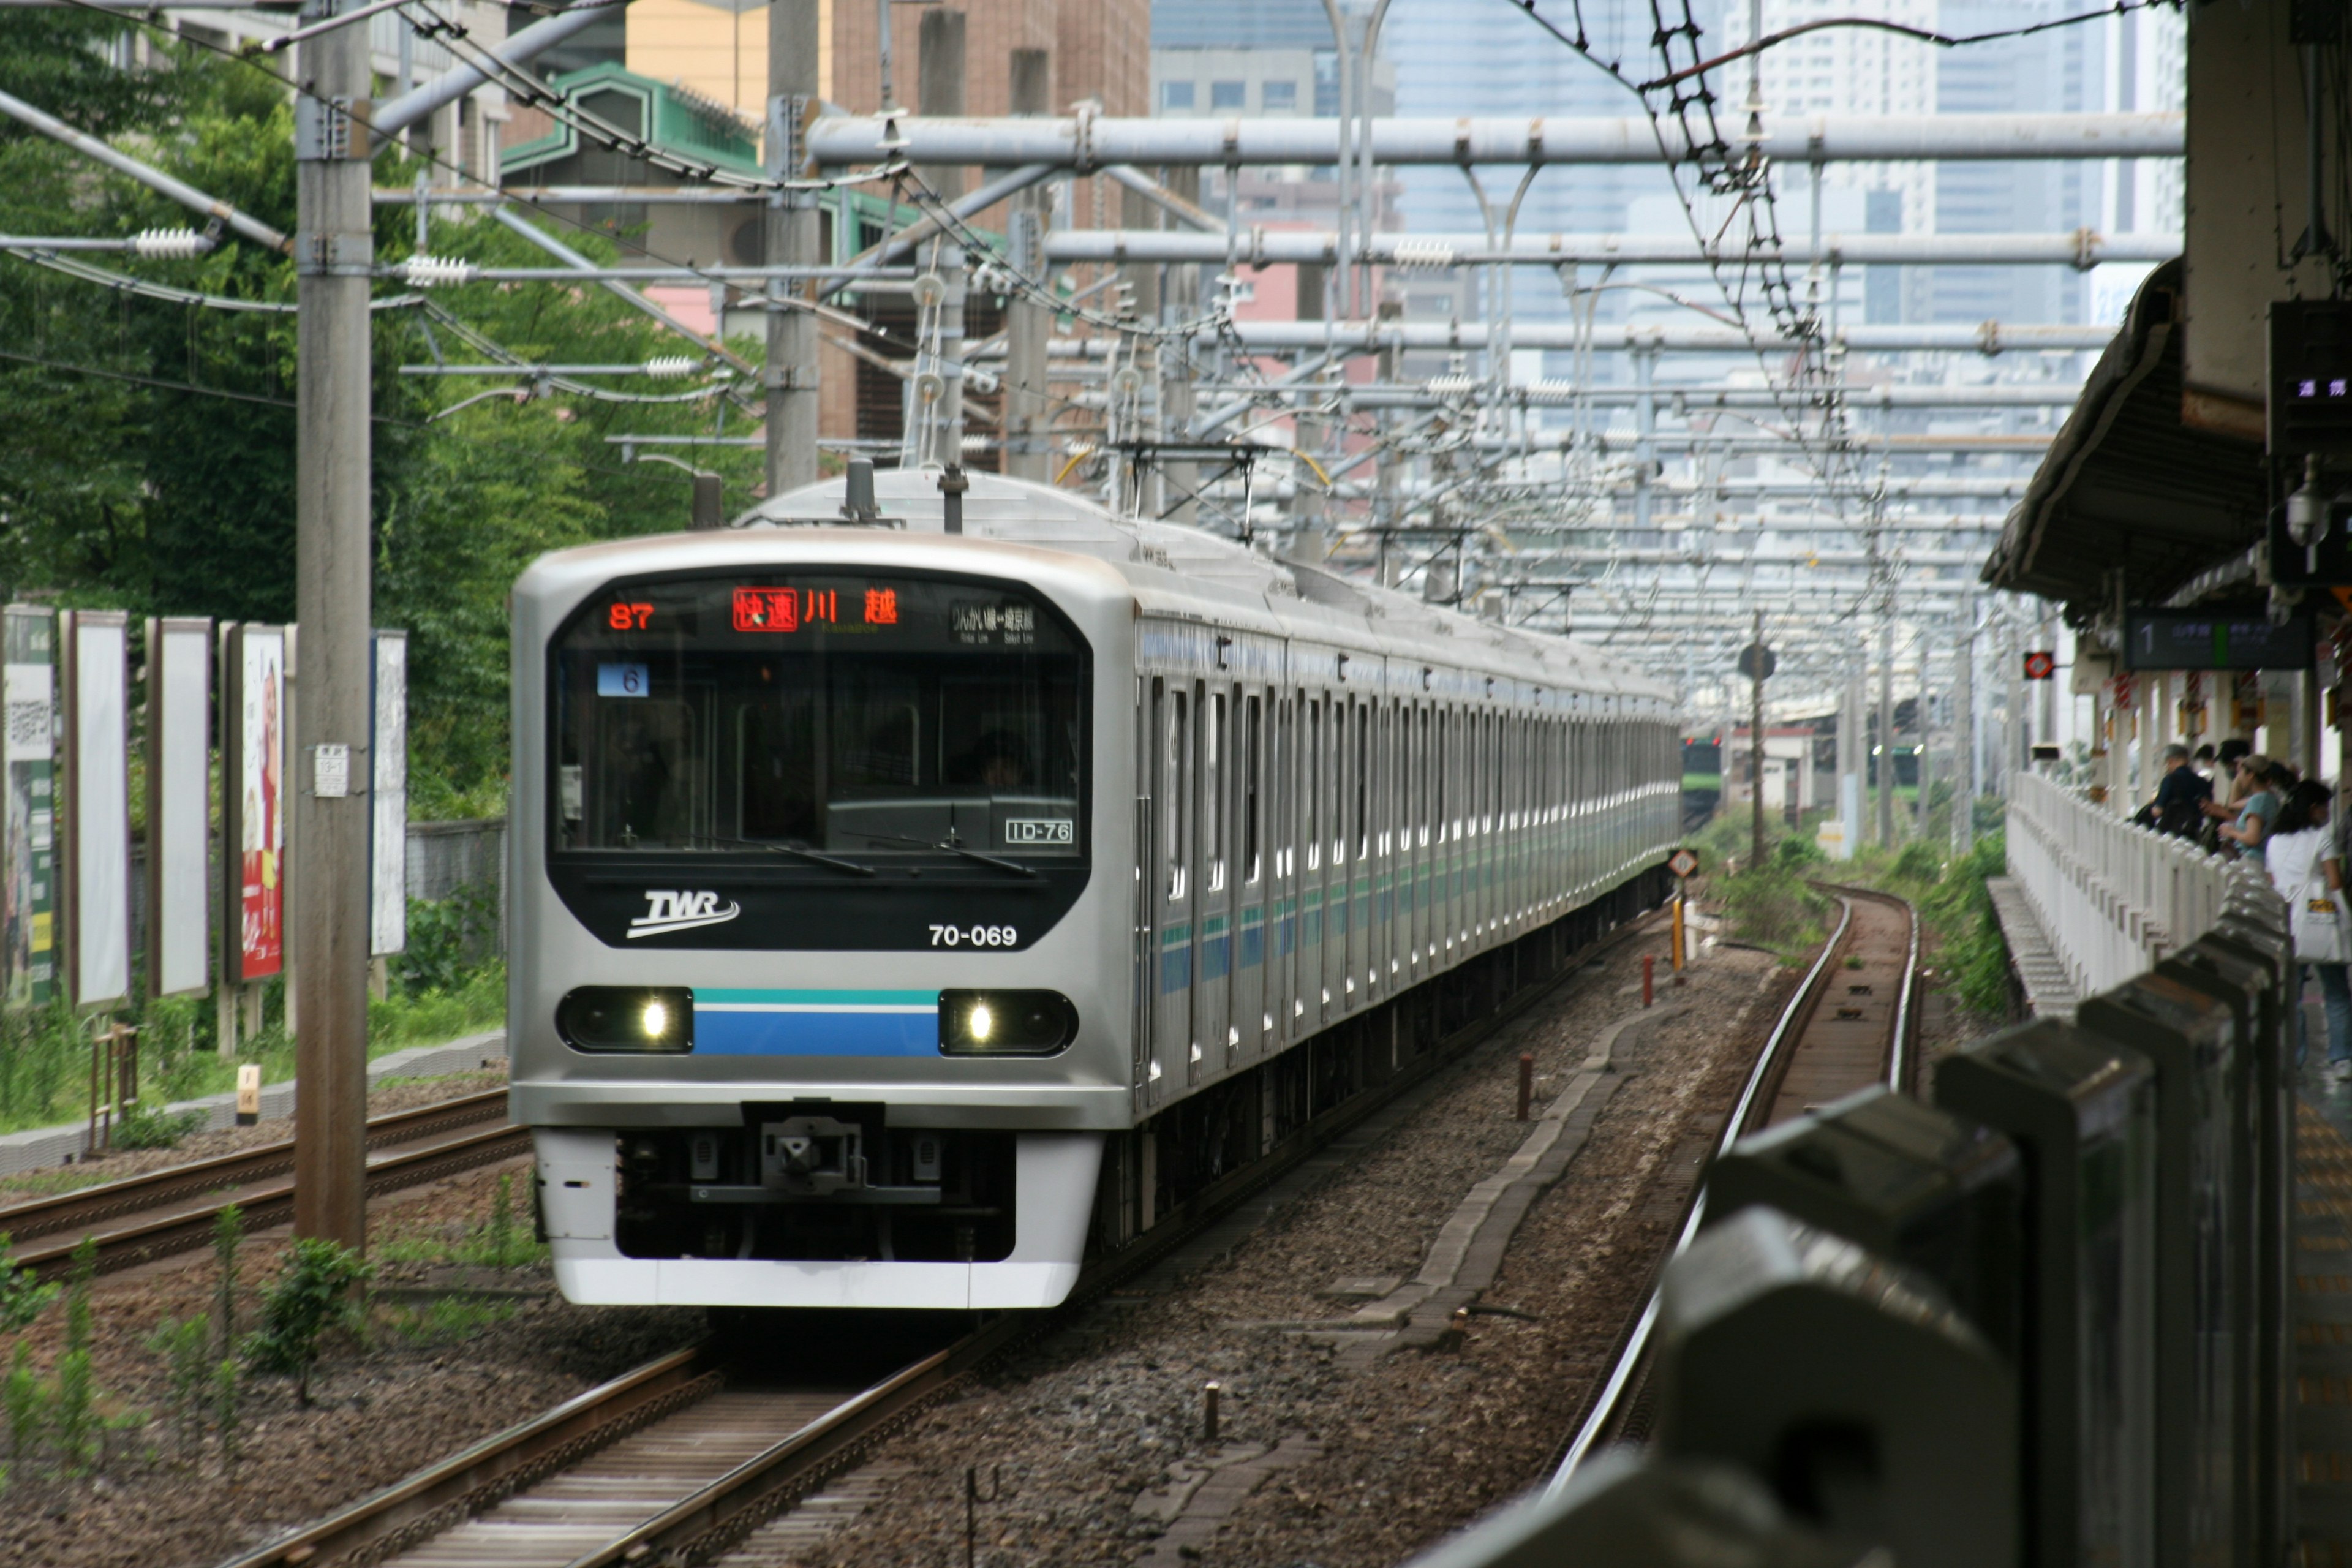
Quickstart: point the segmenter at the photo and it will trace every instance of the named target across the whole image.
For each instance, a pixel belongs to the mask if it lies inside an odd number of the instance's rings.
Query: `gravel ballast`
[[[1276,1210],[1265,1227],[1188,1279],[1151,1278],[1077,1314],[1072,1322],[926,1413],[887,1455],[897,1470],[861,1513],[822,1541],[757,1559],[822,1566],[961,1560],[966,1467],[977,1464],[983,1498],[1000,1471],[1003,1499],[980,1509],[979,1561],[1000,1564],[1164,1562],[1385,1568],[1522,1489],[1543,1474],[1673,1233],[1703,1150],[1728,1110],[1763,1032],[1798,976],[1762,954],[1716,949],[1683,991],[1665,989],[1663,936],[1643,935],[1585,969],[1434,1086],[1425,1105],[1349,1166]],[[1659,959],[1660,1004],[1686,1009],[1622,1031],[1613,1052],[1620,1082],[1594,1121],[1589,1142],[1528,1213],[1466,1331],[1414,1349],[1413,1335],[1377,1335],[1351,1318],[1373,1289],[1413,1277],[1441,1224],[1521,1146],[1530,1124],[1515,1121],[1517,1056],[1534,1054],[1538,1105],[1564,1088],[1609,1024],[1636,1011],[1642,954]],[[1221,1384],[1221,1437],[1213,1445],[1201,1433],[1203,1384]]]

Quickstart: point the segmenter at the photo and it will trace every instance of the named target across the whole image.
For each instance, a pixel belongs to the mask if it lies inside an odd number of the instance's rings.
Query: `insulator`
[[[1426,384],[1427,391],[1433,395],[1449,396],[1465,395],[1474,390],[1477,383],[1468,374],[1451,374],[1431,378]]]
[[[1392,244],[1391,252],[1395,265],[1402,268],[1437,268],[1452,266],[1456,255],[1453,246],[1440,241],[1407,239],[1400,238]]]
[[[643,374],[656,379],[681,379],[692,374],[699,362],[691,356],[682,355],[665,355],[649,358],[642,366]]]
[[[472,262],[456,258],[417,255],[410,258],[401,265],[403,277],[412,287],[425,288],[459,285],[474,280],[479,268]]]
[[[152,259],[189,259],[214,249],[214,241],[194,230],[183,228],[147,228],[131,240],[131,251],[141,258]]]

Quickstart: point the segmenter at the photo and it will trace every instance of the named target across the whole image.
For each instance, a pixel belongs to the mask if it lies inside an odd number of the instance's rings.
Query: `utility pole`
[[[1882,847],[1891,849],[1895,841],[1895,773],[1894,764],[1893,630],[1891,617],[1882,623],[1880,643],[1880,690],[1874,772],[1877,787],[1878,837]]]
[[[1930,805],[1932,728],[1928,673],[1928,645],[1924,635],[1917,643],[1918,673],[1916,703],[1916,726],[1918,741],[1915,755],[1916,798],[1913,826],[1913,837],[1924,837],[1928,824]]]
[[[819,400],[816,317],[811,310],[786,308],[787,289],[809,293],[814,286],[775,280],[768,284],[767,360],[765,370],[765,471],[767,492],[772,498],[818,479],[817,447]],[[806,174],[803,146],[804,120],[818,93],[821,0],[769,0],[769,94],[767,163],[772,178],[796,179]],[[766,259],[780,265],[811,267],[819,264],[819,213],[812,192],[778,190],[769,197],[764,234]]]
[[[300,748],[289,769],[292,931],[299,933],[301,960],[294,968],[297,1070],[295,1232],[359,1248],[365,1245],[364,1150],[368,916],[370,553],[372,180],[367,141],[372,83],[366,26],[347,24],[302,42],[296,105],[298,328],[297,396],[297,616],[304,630],[293,729]],[[301,14],[307,21],[331,18],[347,0],[310,0]]]
[[[1005,303],[1007,369],[1003,399],[1004,445],[1003,469],[1006,476],[1043,483],[1049,481],[1051,411],[1047,399],[1050,313],[1045,305],[1024,292],[1015,292]],[[1033,187],[1013,198],[1008,221],[1012,268],[1032,279],[1045,277],[1044,237],[1045,225],[1045,187]],[[1010,110],[1014,116],[1043,116],[1050,111],[1050,58],[1047,50],[1024,48],[1010,51]]]
[[[1973,846],[1973,812],[1976,792],[1976,730],[1974,707],[1975,606],[1973,595],[1964,595],[1960,601],[1958,637],[1956,640],[1953,727],[1955,749],[1949,846],[1955,858],[1968,855]]]
[[[1764,754],[1764,710],[1763,689],[1767,670],[1761,613],[1759,609],[1753,614],[1751,640],[1750,767],[1751,805],[1751,868],[1761,868],[1765,861],[1765,833],[1763,771]]]

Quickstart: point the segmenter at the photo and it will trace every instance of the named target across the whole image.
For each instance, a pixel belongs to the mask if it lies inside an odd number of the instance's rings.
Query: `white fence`
[[[2184,839],[2137,827],[2084,795],[2035,774],[2012,773],[2006,820],[2007,863],[2011,875],[2021,884],[2052,947],[2067,968],[2079,995],[2090,996],[2119,984],[2210,930],[2221,912],[2231,864]]]

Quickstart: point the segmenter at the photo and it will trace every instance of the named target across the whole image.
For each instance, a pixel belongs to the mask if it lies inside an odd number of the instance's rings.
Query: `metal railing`
[[[2007,863],[2080,995],[2090,995],[2120,984],[2210,929],[2220,915],[2232,865],[2188,840],[2137,826],[2084,795],[2037,775],[2019,772],[2011,776],[2007,817]]]

